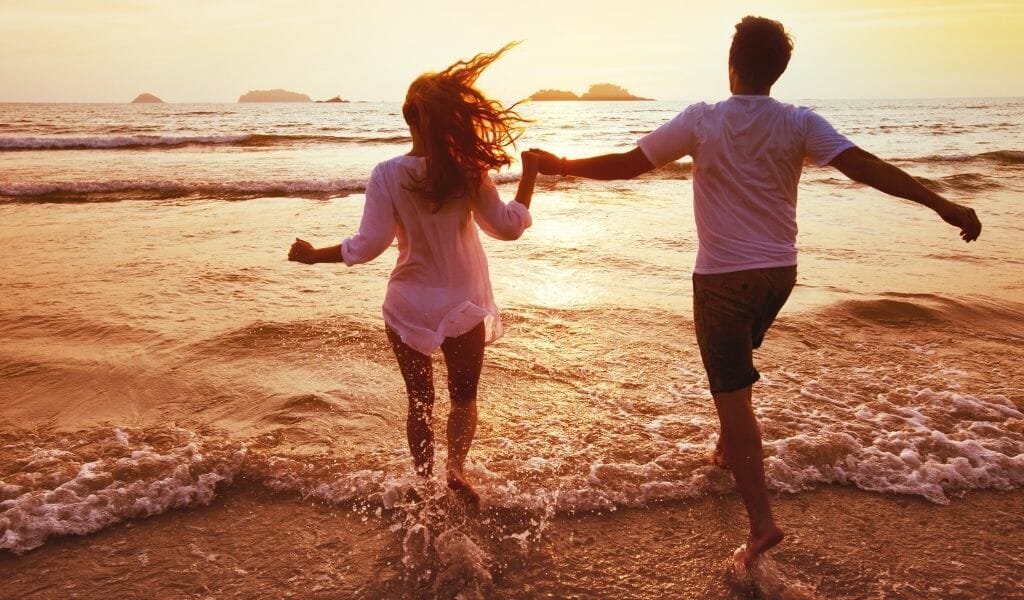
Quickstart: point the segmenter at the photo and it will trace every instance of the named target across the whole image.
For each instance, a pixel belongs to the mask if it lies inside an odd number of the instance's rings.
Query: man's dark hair
[[[762,17],[745,16],[735,27],[735,32],[729,54],[729,63],[745,83],[759,88],[772,86],[785,70],[792,54],[793,41],[780,22]]]

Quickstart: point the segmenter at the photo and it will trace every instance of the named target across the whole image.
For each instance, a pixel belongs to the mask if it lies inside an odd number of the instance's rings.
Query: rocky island
[[[342,99],[340,96],[336,96],[326,100],[317,100],[316,103],[347,103],[350,101]]]
[[[627,89],[617,85],[608,83],[592,84],[587,92],[579,96],[570,91],[550,89],[541,90],[530,96],[531,101],[554,101],[558,100],[581,101],[650,101],[654,99],[632,95]]]
[[[148,93],[142,93],[135,98],[131,103],[164,103],[159,97]]]
[[[275,89],[271,90],[254,90],[240,96],[238,102],[242,103],[249,102],[312,102],[311,98],[307,95],[280,89]]]

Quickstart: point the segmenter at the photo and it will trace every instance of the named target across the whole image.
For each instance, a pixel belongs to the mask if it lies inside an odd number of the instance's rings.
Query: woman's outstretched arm
[[[392,203],[384,182],[379,164],[371,174],[366,190],[366,198],[362,217],[358,232],[341,244],[322,248],[315,248],[307,241],[297,238],[292,245],[288,256],[289,260],[306,264],[344,262],[350,266],[371,261],[385,251],[391,244],[396,236],[397,227]]]

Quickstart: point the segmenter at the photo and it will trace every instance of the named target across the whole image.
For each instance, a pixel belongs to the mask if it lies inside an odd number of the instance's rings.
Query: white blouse
[[[399,256],[391,275],[382,311],[385,323],[400,335],[403,343],[428,356],[440,346],[446,337],[457,337],[471,330],[481,322],[485,323],[487,344],[501,337],[503,330],[490,283],[487,261],[474,222],[490,236],[500,240],[517,240],[532,222],[528,208],[517,202],[503,203],[490,177],[483,177],[477,193],[469,197],[449,199],[436,214],[433,203],[406,189],[425,175],[425,158],[403,155],[380,163],[375,167],[367,184],[365,206],[358,232],[341,244],[342,258],[347,266],[372,261],[388,248],[397,235]]]

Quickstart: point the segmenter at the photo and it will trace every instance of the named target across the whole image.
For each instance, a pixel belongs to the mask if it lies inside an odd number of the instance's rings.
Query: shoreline
[[[680,598],[813,597],[831,598],[1024,597],[1024,590],[1013,583],[1024,567],[1024,515],[1019,511],[1024,491],[975,491],[943,507],[915,497],[873,493],[846,487],[829,486],[797,494],[773,494],[773,507],[788,536],[758,577],[745,581],[731,573],[729,557],[745,535],[745,520],[738,496],[731,494],[608,512],[554,516],[540,537],[518,552],[507,540],[486,540],[496,521],[507,521],[509,516],[485,509],[477,526],[464,522],[456,528],[485,534],[477,541],[490,555],[489,578],[480,589],[487,598],[561,597]],[[268,491],[253,483],[241,483],[227,489],[210,504],[119,524],[91,535],[56,538],[25,555],[0,554],[0,580],[11,597],[215,597],[377,598],[449,596],[467,581],[456,577],[455,587],[414,581],[402,537],[401,510],[377,514],[347,506],[326,505]],[[448,513],[444,527],[459,519],[458,510]]]

